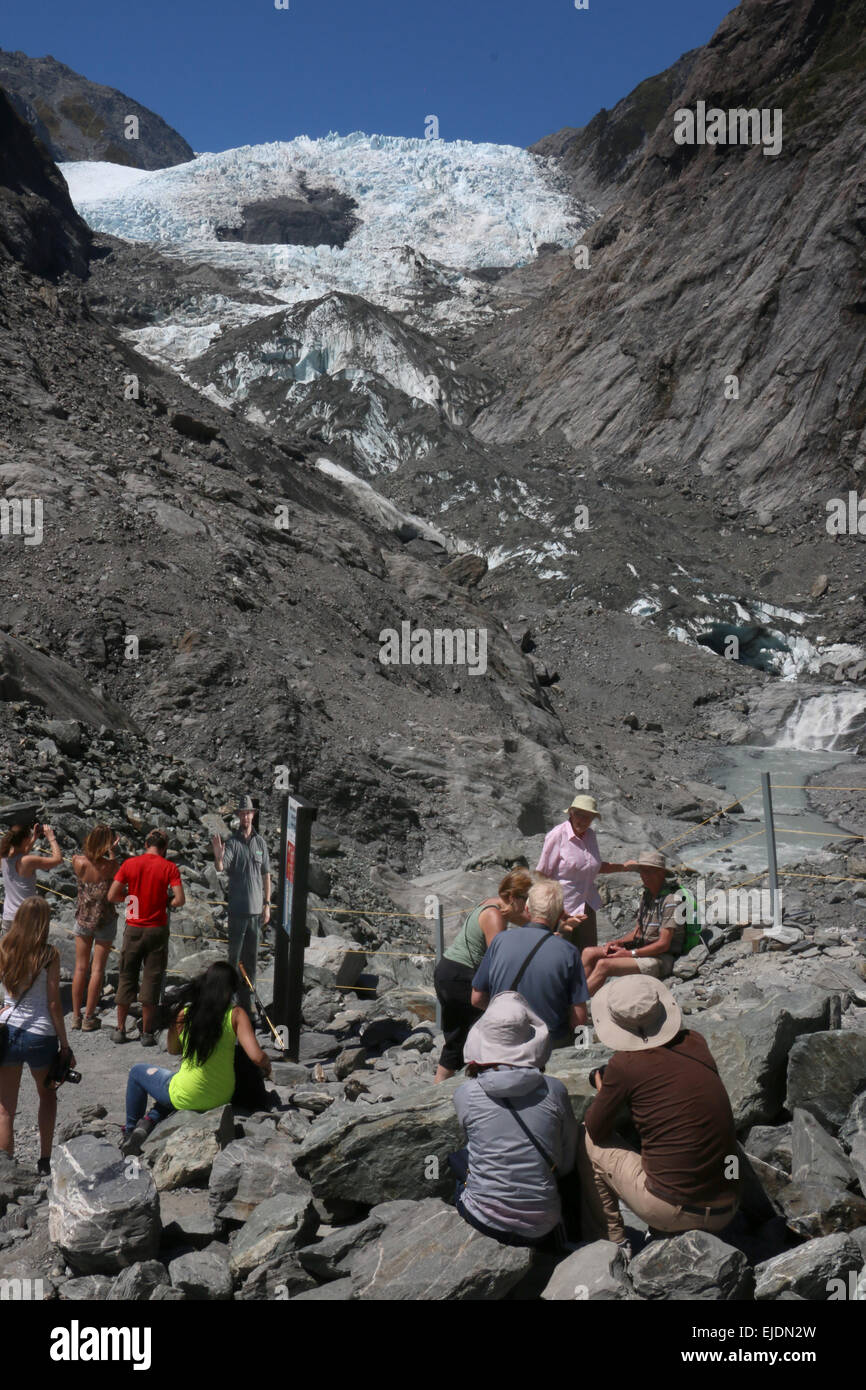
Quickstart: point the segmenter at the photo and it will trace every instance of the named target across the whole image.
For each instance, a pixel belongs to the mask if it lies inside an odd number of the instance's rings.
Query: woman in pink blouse
[[[569,919],[563,926],[580,951],[597,943],[596,911],[601,902],[595,883],[598,873],[631,872],[637,868],[635,861],[620,863],[602,861],[592,822],[599,815],[595,799],[589,796],[576,796],[566,812],[567,820],[553,828],[546,837],[536,871],[561,884],[564,897],[564,907]]]

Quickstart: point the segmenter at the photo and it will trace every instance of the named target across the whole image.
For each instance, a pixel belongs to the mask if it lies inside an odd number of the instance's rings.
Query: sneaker
[[[139,1155],[145,1141],[157,1123],[146,1116],[128,1133],[124,1128],[124,1136],[119,1146],[121,1154],[125,1157]]]
[[[82,1029],[82,1019],[80,1014],[73,1014],[70,1026],[72,1030],[78,1030]]]
[[[152,1033],[142,1032],[140,1038],[140,1043],[142,1047],[152,1047],[156,1045],[156,1036]]]
[[[113,1042],[119,1044],[127,1043],[127,1037],[125,1031],[119,1028],[112,1029],[111,1037]]]
[[[95,1031],[101,1028],[101,1020],[95,1016],[85,1016],[83,1022],[79,1022],[78,1026],[85,1032]]]
[[[51,1169],[51,1163],[50,1156],[46,1158],[40,1158],[37,1163],[37,1173],[40,1175],[50,1175]]]

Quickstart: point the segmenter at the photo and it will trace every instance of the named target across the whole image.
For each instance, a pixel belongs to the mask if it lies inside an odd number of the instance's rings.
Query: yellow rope
[[[718,816],[722,815],[761,789],[754,788],[727,806],[718,810],[704,820],[693,826],[690,830],[658,847],[660,852],[693,834],[704,825],[708,824]]]

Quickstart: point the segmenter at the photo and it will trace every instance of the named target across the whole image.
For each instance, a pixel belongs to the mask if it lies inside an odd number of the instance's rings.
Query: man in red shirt
[[[126,1041],[125,1025],[130,1005],[138,994],[141,972],[142,1046],[154,1046],[155,1007],[159,1001],[162,979],[168,960],[168,915],[169,893],[173,907],[182,907],[186,901],[178,866],[165,857],[169,837],[160,829],[152,829],[146,837],[144,854],[125,860],[116,874],[108,895],[109,902],[119,903],[127,899],[126,925],[121,950],[117,999],[117,1026],[112,1034],[113,1042],[122,1043]]]

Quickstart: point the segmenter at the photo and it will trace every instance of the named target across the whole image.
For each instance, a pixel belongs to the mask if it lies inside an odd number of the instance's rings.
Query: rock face
[[[231,1106],[224,1106],[200,1114],[190,1111],[180,1111],[159,1124],[144,1143],[143,1156],[151,1163],[153,1179],[158,1189],[165,1190],[207,1184],[217,1154],[234,1139],[234,1118]]]
[[[832,1290],[831,1280],[846,1281],[852,1271],[859,1272],[863,1264],[863,1255],[858,1245],[848,1234],[835,1234],[811,1240],[793,1250],[759,1264],[755,1271],[755,1300],[775,1300],[784,1292],[792,1292],[805,1299],[827,1301]]]
[[[294,1156],[295,1168],[309,1181],[316,1196],[373,1204],[398,1198],[421,1198],[452,1193],[454,1184],[446,1163],[448,1153],[460,1147],[462,1140],[451,1096],[456,1086],[445,1083],[434,1088],[426,1082],[407,1087],[396,1100],[368,1109],[340,1106],[338,1115],[328,1111],[312,1125],[307,1137]]]
[[[620,1248],[610,1241],[597,1241],[580,1249],[558,1264],[552,1277],[540,1295],[544,1301],[613,1301],[634,1300],[635,1294],[626,1272],[626,1265]]]
[[[746,1255],[711,1233],[694,1231],[663,1240],[654,1241],[631,1261],[628,1268],[628,1276],[638,1296],[654,1300],[735,1300],[750,1297],[752,1278]]]
[[[821,1032],[808,1040],[802,1039],[792,1047],[788,1065],[788,1087],[786,1104],[791,1110],[799,1106],[813,1114],[821,1124],[836,1130],[844,1123],[857,1093],[866,1083],[866,1035],[845,1031]]]
[[[689,1020],[691,1025],[705,1037],[729,1094],[737,1127],[771,1123],[778,1117],[785,1100],[786,1064],[792,1045],[801,1034],[812,1034],[827,1026],[830,1006],[827,997],[804,991],[794,991],[773,997],[757,1007],[743,1010],[733,1017],[717,1017],[712,1012]],[[802,1038],[803,1055],[811,1055],[813,1038]]]
[[[50,56],[34,59],[23,53],[0,50],[0,87],[5,88],[15,108],[56,161],[99,160],[145,169],[157,169],[191,160],[195,154],[185,140],[155,113],[114,89],[92,82]],[[138,119],[138,138],[127,138],[129,116]]]
[[[428,1199],[388,1224],[379,1236],[364,1247],[352,1262],[352,1286],[355,1299],[375,1301],[476,1301],[502,1298],[530,1270],[533,1254],[525,1249],[504,1246],[469,1227],[455,1209],[436,1199]]]
[[[50,1237],[77,1273],[113,1273],[155,1255],[159,1244],[159,1198],[153,1180],[144,1165],[131,1166],[108,1141],[84,1135],[61,1147],[53,1156],[49,1220]]]
[[[29,271],[53,279],[66,272],[81,276],[86,274],[91,237],[89,230],[74,210],[64,181],[44,149],[38,143],[0,89],[0,260],[5,256],[17,261]],[[4,80],[0,71],[0,88]]]

